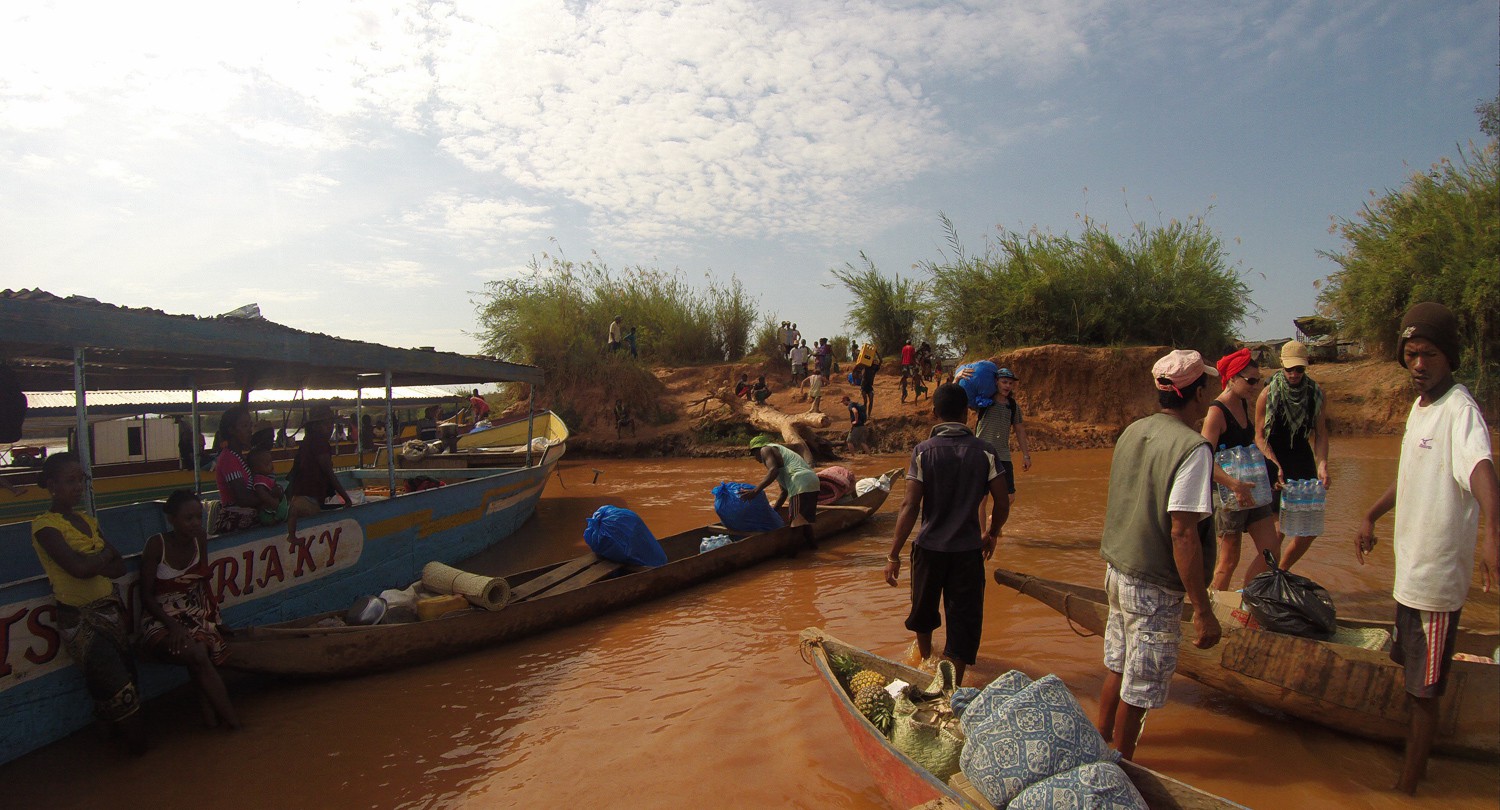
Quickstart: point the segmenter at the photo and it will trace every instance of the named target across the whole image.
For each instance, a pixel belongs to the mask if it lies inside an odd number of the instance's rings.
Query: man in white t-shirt
[[[1395,789],[1412,794],[1424,774],[1437,723],[1438,704],[1445,687],[1459,621],[1472,579],[1480,510],[1485,514],[1485,529],[1482,550],[1482,585],[1487,592],[1500,572],[1500,494],[1486,425],[1476,402],[1465,387],[1455,383],[1452,371],[1459,365],[1460,347],[1456,317],[1441,304],[1423,303],[1410,308],[1403,320],[1397,350],[1399,362],[1408,369],[1419,397],[1410,410],[1403,436],[1397,478],[1367,513],[1357,538],[1356,553],[1360,565],[1376,545],[1375,522],[1394,507],[1397,511],[1394,528],[1396,625],[1390,657],[1405,668],[1406,687],[1412,706],[1403,770]]]

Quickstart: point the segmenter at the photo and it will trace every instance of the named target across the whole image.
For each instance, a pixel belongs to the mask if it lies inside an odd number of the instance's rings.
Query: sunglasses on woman
[[[1261,379],[1260,377],[1247,377],[1241,376],[1240,380],[1241,379],[1248,384],[1252,386],[1256,385],[1260,383]]]

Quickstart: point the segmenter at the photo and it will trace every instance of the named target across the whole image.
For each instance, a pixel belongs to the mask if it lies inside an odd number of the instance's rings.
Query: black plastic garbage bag
[[[1262,628],[1281,633],[1323,640],[1331,638],[1337,628],[1335,607],[1327,590],[1309,579],[1278,568],[1274,556],[1267,550],[1265,556],[1270,569],[1254,577],[1242,590],[1243,601]]]

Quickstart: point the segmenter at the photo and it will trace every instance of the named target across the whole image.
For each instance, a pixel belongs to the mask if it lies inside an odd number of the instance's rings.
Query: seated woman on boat
[[[223,724],[234,730],[241,727],[216,666],[227,661],[228,649],[219,625],[218,605],[209,586],[207,536],[203,529],[202,502],[189,490],[176,490],[168,498],[163,508],[172,529],[147,539],[142,554],[140,572],[141,603],[146,613],[142,621],[142,645],[165,660],[187,667],[200,695],[204,724],[211,727]]]
[[[294,461],[288,493],[290,505],[289,537],[295,537],[297,518],[315,515],[321,511],[326,500],[335,495],[341,498],[345,506],[352,505],[352,500],[334,471],[332,464],[332,450],[330,435],[334,420],[333,411],[326,405],[317,405],[310,409],[303,426],[304,437]]]
[[[135,663],[129,647],[123,604],[111,579],[128,573],[121,553],[104,538],[96,520],[88,514],[75,511],[85,496],[86,476],[76,454],[61,451],[46,458],[37,482],[52,495],[50,509],[31,521],[32,545],[50,582],[57,605],[57,627],[65,647],[82,672],[98,717],[107,722],[131,752],[142,753],[145,747]]]
[[[215,478],[220,500],[220,508],[212,530],[215,535],[259,526],[259,504],[252,488],[252,477],[246,458],[252,446],[253,420],[248,405],[234,405],[224,412],[213,444],[218,453],[214,465]]]

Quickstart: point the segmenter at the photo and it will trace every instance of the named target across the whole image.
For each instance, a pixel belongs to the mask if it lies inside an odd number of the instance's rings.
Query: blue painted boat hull
[[[248,530],[210,539],[211,585],[220,597],[224,622],[232,628],[280,622],[308,614],[346,608],[358,596],[406,586],[420,578],[422,566],[431,561],[457,563],[505,539],[531,516],[556,461],[536,467],[504,471],[434,489],[329,512],[300,521],[296,538],[288,538],[285,526]],[[60,645],[51,590],[30,543],[28,523],[0,527],[0,670],[0,764],[75,731],[91,722],[92,707],[79,672]],[[167,528],[158,503],[142,503],[99,511],[102,533],[134,564],[146,538]],[[186,680],[182,668],[141,662],[141,687],[146,698],[158,695]],[[130,574],[117,581],[131,617],[139,615],[134,565]]]

